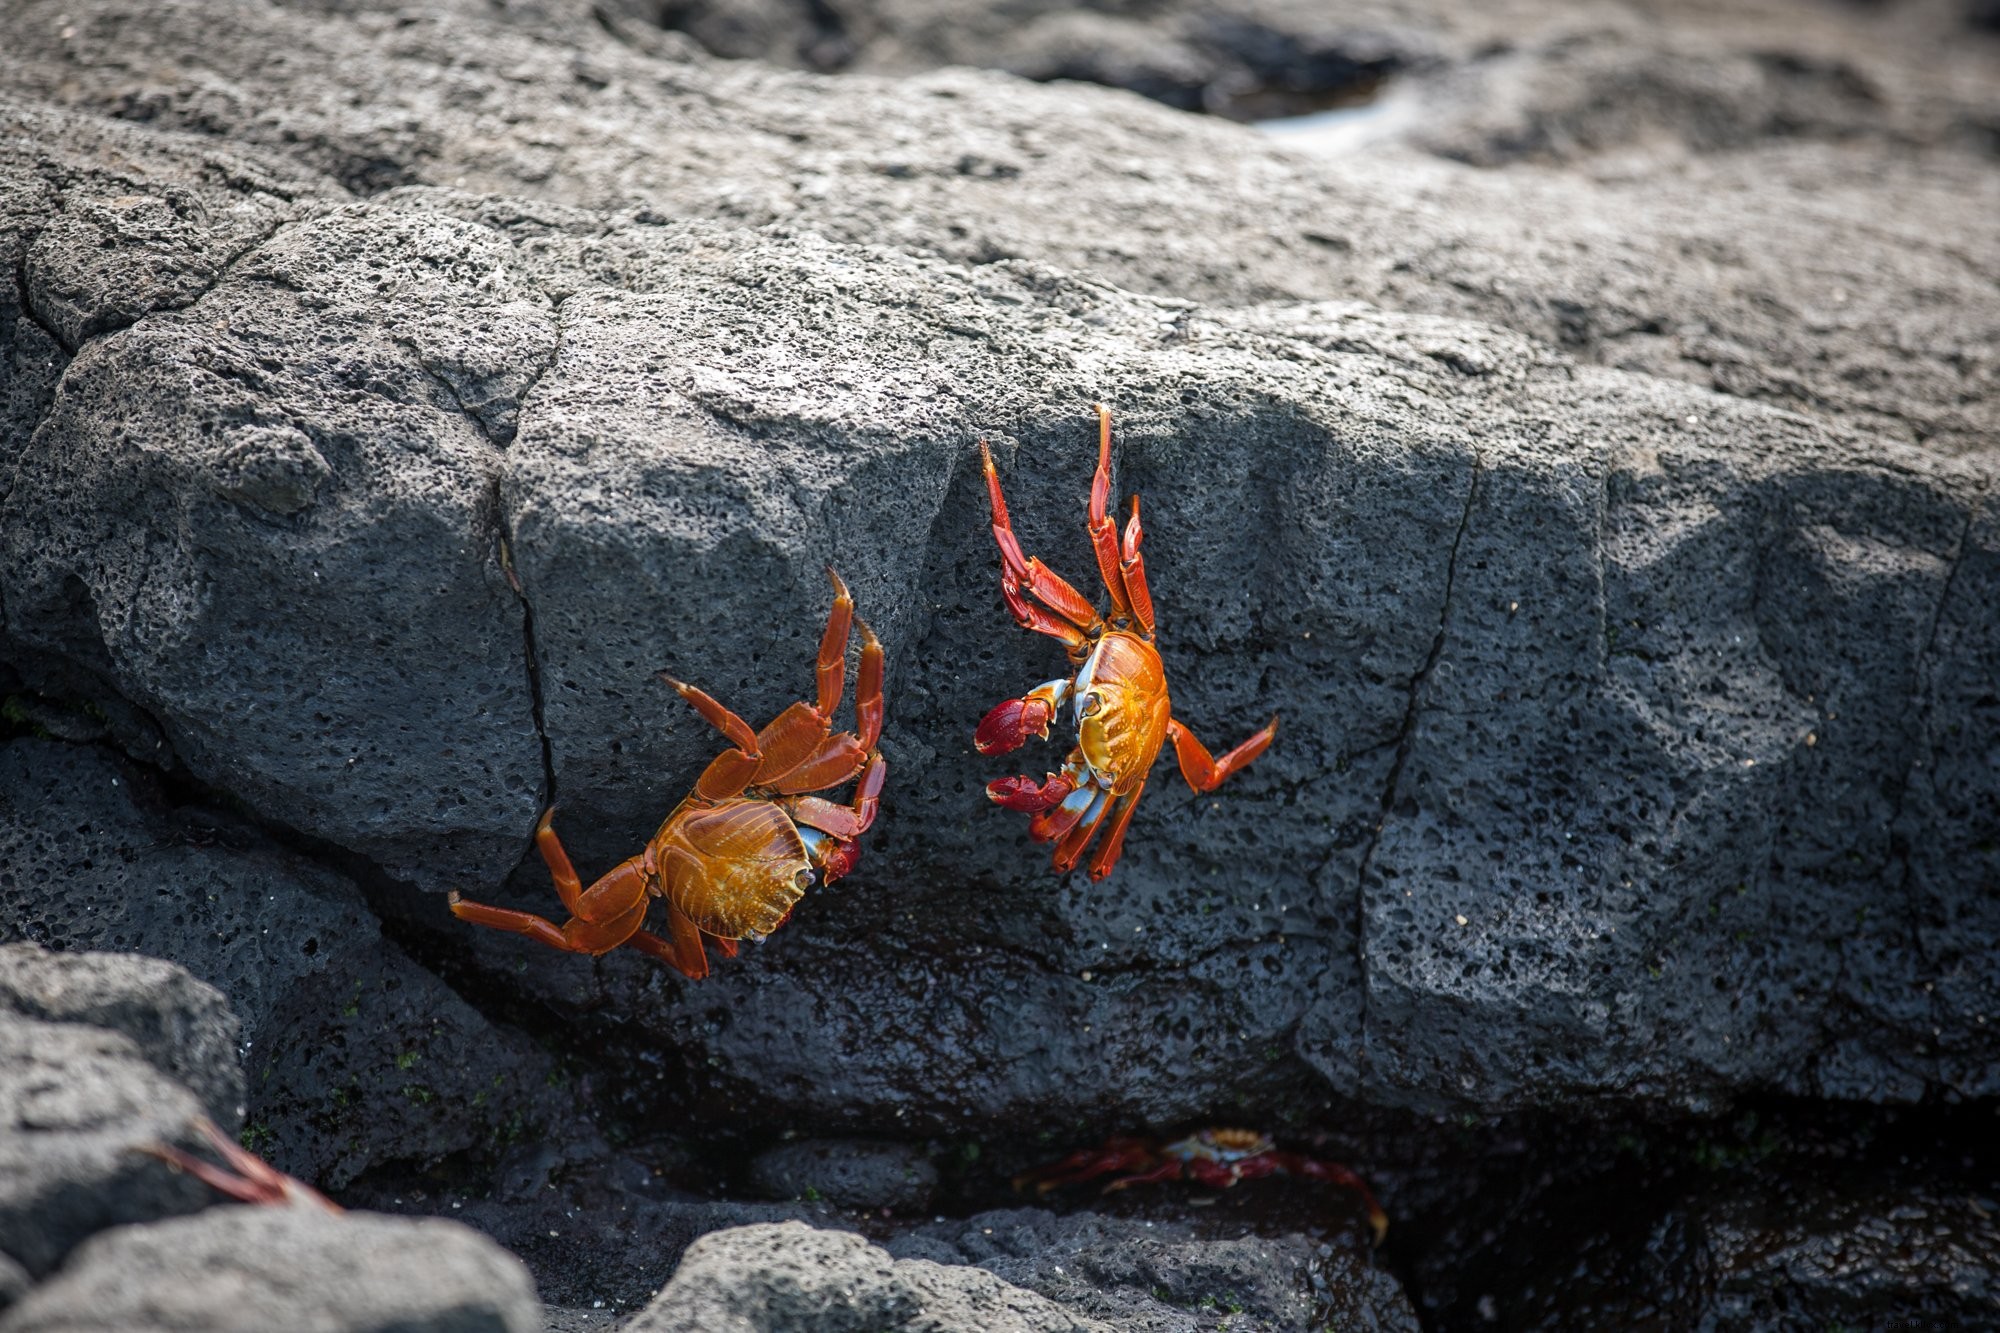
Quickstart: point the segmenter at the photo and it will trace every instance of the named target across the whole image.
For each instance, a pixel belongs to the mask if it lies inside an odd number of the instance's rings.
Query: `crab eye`
[[[801,893],[811,886],[813,878],[812,871],[807,868],[801,868],[794,877],[794,885]]]
[[[1095,715],[1101,710],[1102,704],[1101,696],[1094,691],[1084,695],[1082,699],[1079,712],[1081,717],[1090,717]]]

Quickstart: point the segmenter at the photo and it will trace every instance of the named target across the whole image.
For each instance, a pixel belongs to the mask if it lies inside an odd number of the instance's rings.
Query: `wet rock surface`
[[[190,1218],[108,1232],[80,1248],[63,1270],[0,1318],[5,1333],[100,1330],[104,1333],[229,1333],[284,1329],[326,1333],[532,1333],[543,1327],[532,1283],[520,1263],[471,1229],[443,1220],[417,1221],[360,1214],[335,1215],[310,1207],[217,1207]]]
[[[242,1020],[250,1146],[350,1200],[463,1215],[521,1253],[574,1328],[638,1307],[703,1233],[800,1216],[888,1243],[855,1259],[900,1300],[1135,1328],[1195,1327],[1207,1275],[1239,1292],[1235,1327],[1408,1326],[1410,1300],[1440,1327],[1582,1307],[1579,1284],[1475,1292],[1439,1264],[1483,1272],[1507,1243],[1449,1220],[1469,1191],[1500,1191],[1514,1135],[1669,1137],[1747,1096],[1895,1109],[1994,1099],[2000,714],[2000,324],[1995,324],[2000,47],[1949,6],[1359,8],[1335,25],[1305,4],[1120,13],[708,6],[111,4],[0,5],[0,700],[0,935],[54,947],[151,953],[219,988]],[[636,852],[722,742],[654,677],[670,671],[760,723],[807,693],[831,562],[889,648],[888,793],[859,870],[697,986],[623,950],[592,962],[450,920],[442,890],[561,916],[527,833],[546,803],[587,877]],[[979,714],[1061,669],[1060,650],[1006,622],[972,442],[990,439],[1027,549],[1089,587],[1083,520],[1094,398],[1117,408],[1116,494],[1140,492],[1176,714],[1218,751],[1280,712],[1279,744],[1208,798],[1159,768],[1112,881],[1064,883],[981,785],[1056,765],[1063,741],[986,761],[968,743]],[[1775,1214],[1669,1172],[1627,1212],[1632,1262],[1711,1283],[1673,1310],[1722,1323],[1874,1319],[1871,1291],[1978,1292],[1992,1249],[1952,1196],[1915,1181],[1923,1218],[1804,1192]],[[1385,1184],[1393,1278],[1308,1229],[1246,1217],[1243,1235],[1138,1236],[1221,1209],[1181,1190],[1157,1217],[994,1216],[1005,1174],[1118,1131],[1221,1119],[1319,1140]],[[866,1170],[851,1203],[732,1204],[797,1135],[890,1141],[905,1165]],[[1340,152],[1095,90],[932,66],[949,62],[1114,84],[1230,115],[1384,87]],[[793,1260],[715,1246],[678,1297],[761,1290]],[[942,1223],[912,1223],[886,1177],[930,1167]],[[148,1078],[156,1010],[138,1006],[139,1043],[99,1054]],[[1923,1234],[1936,1259],[1901,1267],[1889,1238]],[[1010,1287],[897,1265],[983,1264]],[[1752,1182],[1815,1164],[1753,1160]]]

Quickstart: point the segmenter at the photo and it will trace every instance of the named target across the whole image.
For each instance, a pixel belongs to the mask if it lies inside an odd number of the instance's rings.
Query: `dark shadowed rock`
[[[0,1009],[51,1022],[84,1024],[116,1031],[130,1038],[154,1066],[198,1094],[213,1121],[234,1123],[243,1116],[244,1082],[236,1048],[241,1025],[219,990],[198,980],[180,966],[157,959],[95,952],[55,954],[33,944],[0,945]]]
[[[104,1228],[196,1210],[210,1199],[207,1188],[140,1150],[154,1145],[199,1146],[191,1124],[204,1109],[194,1095],[155,1068],[131,1039],[103,1029],[10,1016],[0,1027],[0,1250],[33,1276],[45,1276],[80,1242]]]
[[[803,1140],[766,1150],[751,1161],[751,1182],[767,1197],[780,1200],[821,1198],[838,1205],[911,1213],[927,1208],[938,1183],[938,1172],[924,1152],[912,1145],[851,1140]]]
[[[796,1221],[731,1229],[706,1236],[690,1247],[673,1279],[653,1303],[624,1327],[635,1333],[673,1333],[694,1328],[723,1333],[881,1333],[891,1330],[924,1330],[931,1333],[1092,1333],[1106,1327],[1037,1295],[1011,1286],[982,1269],[894,1258],[852,1233],[814,1229]]]
[[[1359,1233],[1334,1242],[1267,1227],[1233,1226],[1225,1237],[1183,1221],[1084,1212],[1067,1215],[1026,1208],[982,1213],[961,1221],[939,1221],[893,1241],[889,1248],[898,1258],[976,1264],[1014,1284],[1131,1333],[1192,1333],[1217,1327],[1271,1329],[1334,1327],[1415,1333],[1416,1318],[1393,1278],[1370,1262]]]
[[[489,1155],[563,1110],[563,1096],[549,1085],[550,1061],[516,1034],[500,1030],[387,941],[351,881],[279,848],[239,818],[201,807],[171,805],[145,770],[91,747],[20,738],[0,745],[0,932],[64,950],[133,950],[172,960],[222,992],[242,1018],[243,1073],[237,1073],[234,1038],[192,1086],[204,1089],[218,1121],[235,1124],[248,1075],[248,1142],[281,1168],[335,1189],[374,1161],[436,1159],[467,1149]],[[145,1028],[155,1007],[165,1028],[177,1025],[173,968],[146,959],[90,964],[60,956],[41,959],[43,969],[130,968],[157,976],[162,989],[118,1000],[99,1022],[123,1016]],[[204,1053],[221,1038],[189,1032]]]
[[[26,1293],[32,1283],[29,1275],[16,1261],[4,1254],[0,1254],[0,1312],[17,1301]]]
[[[540,1309],[527,1273],[517,1260],[470,1229],[441,1220],[418,1221],[355,1213],[336,1216],[311,1207],[217,1207],[191,1218],[112,1231],[83,1246],[60,1272],[0,1318],[4,1333],[258,1333],[281,1329],[310,1333],[533,1333],[541,1328]]]

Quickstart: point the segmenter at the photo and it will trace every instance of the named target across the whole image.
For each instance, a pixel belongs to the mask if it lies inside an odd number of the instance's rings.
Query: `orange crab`
[[[661,675],[696,711],[734,743],[707,766],[692,792],[673,810],[644,849],[584,889],[551,825],[553,809],[542,814],[535,837],[570,919],[561,926],[534,914],[473,903],[452,892],[449,909],[463,920],[528,936],[559,950],[600,955],[627,942],[696,980],[708,974],[704,939],[731,958],[740,939],[761,939],[784,923],[818,871],[826,884],[850,872],[860,856],[858,840],[875,819],[887,768],[876,747],[883,721],[881,645],[865,623],[854,620],[852,599],[838,575],[828,569],[835,596],[816,659],[817,703],[795,702],[759,732],[698,688]],[[862,640],[853,732],[832,732],[831,717],[842,695],[850,623],[858,624]],[[668,939],[643,930],[650,897],[667,900]],[[844,806],[812,794],[858,779],[851,803]]]
[[[1074,868],[1109,816],[1109,829],[1089,864],[1092,880],[1102,880],[1116,865],[1131,816],[1164,743],[1171,738],[1186,782],[1197,792],[1208,792],[1263,753],[1275,735],[1278,718],[1218,759],[1171,713],[1164,669],[1154,643],[1155,616],[1140,550],[1142,532],[1136,494],[1122,540],[1107,510],[1110,488],[1111,418],[1107,406],[1098,405],[1099,455],[1090,497],[1088,528],[1112,611],[1104,618],[1081,593],[1035,558],[1024,556],[1011,524],[990,450],[983,440],[980,449],[1002,567],[1001,586],[1007,606],[1022,627],[1063,640],[1075,672],[994,707],[976,728],[975,745],[982,755],[1011,753],[1031,735],[1047,738],[1050,721],[1067,702],[1073,705],[1079,740],[1062,769],[1039,783],[1027,775],[998,779],[987,786],[988,797],[1004,807],[1034,814],[1029,831],[1035,841],[1055,841],[1053,868],[1063,874]]]

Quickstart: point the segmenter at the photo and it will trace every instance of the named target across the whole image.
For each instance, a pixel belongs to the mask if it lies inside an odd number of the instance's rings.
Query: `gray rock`
[[[938,1171],[924,1152],[916,1146],[897,1143],[815,1139],[782,1144],[758,1154],[750,1163],[751,1179],[756,1189],[771,1199],[823,1199],[836,1205],[910,1213],[927,1208],[938,1183]]]
[[[170,805],[147,772],[95,748],[22,738],[0,743],[0,936],[21,937],[61,950],[133,950],[172,960],[202,981],[149,959],[81,961],[73,952],[40,960],[44,975],[82,968],[151,988],[108,997],[96,1021],[158,1034],[141,1039],[179,1074],[173,1059],[196,1059],[187,1072],[221,1123],[237,1124],[248,1074],[247,1144],[289,1173],[335,1190],[375,1161],[435,1160],[467,1149],[489,1156],[567,1109],[565,1094],[550,1085],[552,1062],[518,1035],[498,1028],[386,940],[351,881],[276,846],[241,820],[210,809]],[[213,985],[242,1018],[242,1073],[237,1072],[235,1039],[203,1027],[215,1001]],[[195,1054],[169,1057],[171,1030],[188,1023]],[[66,1017],[92,1011],[43,991],[40,1002]],[[23,967],[32,954],[9,949],[5,955]],[[25,975],[15,994],[36,995]]]
[[[236,1049],[240,1025],[221,992],[189,975],[181,966],[156,959],[104,953],[54,954],[33,944],[0,945],[0,1009],[51,1022],[81,1023],[116,1031],[130,1038],[157,1069],[197,1093],[215,1122],[236,1123],[243,1115],[244,1080]]]
[[[1362,1230],[1334,1242],[1255,1223],[1200,1229],[1188,1222],[1088,1212],[1065,1215],[1025,1208],[986,1212],[961,1221],[940,1221],[894,1240],[888,1249],[900,1258],[976,1264],[1006,1280],[1129,1333],[1190,1333],[1217,1328],[1294,1329],[1333,1327],[1415,1333],[1415,1315],[1392,1276],[1371,1264]]]
[[[1990,1177],[1915,1180],[1908,1172],[1773,1163],[1760,1177],[1712,1180],[1664,1203],[1640,1196],[1635,1215],[1615,1216],[1600,1233],[1562,1235],[1560,1248],[1538,1248],[1517,1236],[1508,1247],[1515,1262],[1496,1266],[1485,1275],[1484,1303],[1506,1326],[1523,1328],[1628,1327],[1653,1321],[1687,1329],[1952,1328],[1988,1325],[2000,1289],[2000,1230],[1995,1225]],[[1471,1312],[1459,1307],[1443,1317],[1463,1319]]]
[[[620,40],[558,6],[493,24],[462,8],[390,24],[376,11],[155,7],[140,13],[31,5],[2,66],[14,96],[101,114],[131,106],[130,49],[147,50],[149,125],[213,133],[371,194],[365,203],[314,200],[197,299],[85,344],[1,501],[0,597],[24,680],[107,685],[150,711],[192,771],[276,818],[423,883],[493,895],[554,772],[565,839],[590,873],[636,851],[718,743],[652,676],[667,668],[760,722],[804,693],[831,560],[891,647],[890,792],[862,869],[757,951],[689,988],[640,958],[590,963],[463,927],[452,940],[527,994],[605,1010],[682,1051],[701,1086],[848,1134],[1320,1113],[1335,1093],[1406,1106],[1506,1108],[1614,1096],[1694,1104],[1754,1088],[1898,1099],[1982,1089],[1995,1062],[1987,1005],[1995,720],[1978,683],[1992,662],[1995,325],[1982,255],[2000,242],[2000,177],[1945,138],[1840,142],[1842,79],[1737,88],[1729,50],[1690,53],[1660,97],[1742,131],[1679,134],[1690,155],[1617,168],[1613,141],[1489,171],[1395,144],[1324,161],[1118,95],[965,73],[829,82]],[[1113,882],[1054,884],[1020,826],[980,799],[986,778],[1053,762],[1053,746],[1004,767],[971,754],[968,728],[990,703],[1049,676],[1061,657],[1005,623],[971,442],[994,439],[1024,540],[1081,582],[1091,398],[1120,408],[1119,489],[1142,492],[1176,709],[1218,747],[1282,712],[1280,744],[1220,793],[1191,802],[1160,769]],[[1520,85],[1559,127],[1624,65],[1585,42],[1566,78]],[[505,900],[551,911],[546,875],[531,863]],[[531,637],[496,553],[504,537],[532,613]],[[1767,131],[1807,103],[1818,129],[1794,140]]]
[[[406,215],[409,228],[382,251],[374,226],[337,214],[294,223],[242,260],[194,306],[90,343],[64,373],[64,391],[18,462],[8,512],[6,521],[8,630],[33,650],[78,653],[122,694],[160,717],[180,762],[303,830],[370,855],[397,875],[429,885],[503,870],[520,854],[520,827],[540,809],[543,779],[528,676],[522,665],[521,610],[501,574],[494,508],[499,446],[511,435],[516,400],[546,357],[553,333],[546,299],[516,288],[508,252],[490,234],[435,215]],[[216,643],[230,644],[231,667],[218,671],[208,658]],[[302,321],[316,329],[310,352],[292,340]],[[408,300],[413,318],[375,318]],[[368,534],[395,534],[381,550]]]
[[[0,1253],[0,1313],[21,1298],[31,1286],[31,1280],[27,1272],[9,1256]]]
[[[200,1145],[190,1126],[203,1109],[193,1094],[154,1068],[131,1038],[81,1024],[56,1024],[15,1016],[0,1026],[0,1250],[33,1277],[46,1276],[79,1243],[104,1228],[192,1211],[209,1201],[209,1189],[140,1150],[149,1146],[169,1145],[191,1150]]]
[[[920,1330],[931,1333],[1076,1333],[1106,1329],[1102,1323],[1074,1315],[1043,1297],[1015,1288],[979,1268],[897,1259],[858,1236],[787,1222],[736,1228],[707,1235],[691,1246],[671,1281],[656,1300],[624,1327],[632,1333],[678,1333],[691,1328],[720,1333],[879,1333],[889,1330]]]
[[[518,1261],[470,1229],[442,1220],[417,1221],[366,1214],[335,1215],[307,1207],[217,1207],[192,1218],[109,1231],[80,1249],[63,1269],[0,1319],[4,1333],[249,1333],[280,1329],[311,1333],[534,1333],[541,1328],[540,1309],[528,1274]]]

